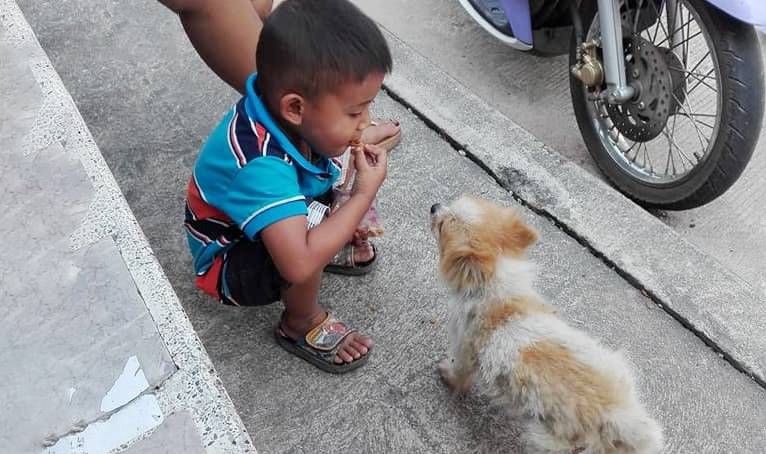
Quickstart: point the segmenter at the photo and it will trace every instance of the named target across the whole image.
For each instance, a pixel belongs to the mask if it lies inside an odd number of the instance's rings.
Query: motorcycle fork
[[[631,99],[635,93],[635,88],[627,84],[623,44],[622,21],[619,10],[619,2],[615,0],[597,0],[603,62],[607,89],[601,93],[602,99],[611,104],[621,104]]]

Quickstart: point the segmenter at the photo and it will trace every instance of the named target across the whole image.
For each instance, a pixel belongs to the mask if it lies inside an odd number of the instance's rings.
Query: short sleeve
[[[258,158],[250,162],[240,170],[232,182],[226,195],[223,210],[235,222],[248,238],[252,239],[262,230],[272,224],[290,217],[307,215],[307,208],[304,195],[300,191],[296,168],[291,164],[274,156],[267,156]]]

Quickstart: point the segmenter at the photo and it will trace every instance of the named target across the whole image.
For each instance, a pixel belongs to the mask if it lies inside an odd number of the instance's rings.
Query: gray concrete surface
[[[427,228],[429,205],[469,191],[505,204],[515,204],[508,193],[399,105],[382,95],[374,110],[380,115],[400,118],[407,128],[403,145],[393,153],[389,180],[381,193],[380,210],[388,234],[381,242],[381,268],[363,279],[327,277],[321,299],[345,319],[371,332],[378,344],[370,364],[350,377],[325,375],[279,349],[272,341],[272,332],[280,307],[241,309],[218,306],[193,289],[191,265],[180,226],[185,185],[194,156],[217,117],[236,99],[194,55],[174,18],[153,2],[92,4],[83,0],[64,3],[21,2],[42,42],[71,91],[150,242],[189,315],[257,446],[261,452],[517,452],[517,433],[512,422],[478,398],[455,399],[448,395],[433,371],[444,350],[445,292],[435,277],[435,249]],[[764,390],[732,367],[585,248],[540,216],[521,208],[524,214],[542,233],[542,241],[531,253],[540,266],[540,288],[572,323],[604,339],[609,346],[624,349],[638,371],[640,388],[651,410],[666,427],[669,453],[760,453],[766,449]]]
[[[174,440],[163,452],[201,452],[207,447],[218,452],[256,452],[215,371],[150,249],[72,100],[14,1],[0,2],[0,173],[0,190],[4,195],[0,212],[0,232],[6,240],[0,263],[0,400],[0,451],[14,454],[31,452],[95,454],[122,450],[149,436],[143,446]]]
[[[480,97],[549,146],[596,176],[601,177],[585,148],[575,121],[569,95],[567,56],[548,59],[536,57],[513,50],[493,38],[473,22],[457,1],[425,0],[396,0],[384,2],[376,0],[352,0],[391,32]],[[765,130],[746,172],[730,191],[720,198],[701,208],[682,212],[657,212],[657,217],[703,251],[709,254],[758,290],[762,296],[766,294],[766,271],[762,258],[766,253],[766,212],[763,208],[763,201],[766,196],[766,149]],[[648,241],[643,247],[662,250],[657,244]]]
[[[164,423],[160,426],[148,437],[136,443],[126,450],[125,453],[130,454],[173,454],[177,453],[192,454],[201,454],[205,452],[204,448],[191,415],[188,412],[184,411],[173,414],[165,419]]]

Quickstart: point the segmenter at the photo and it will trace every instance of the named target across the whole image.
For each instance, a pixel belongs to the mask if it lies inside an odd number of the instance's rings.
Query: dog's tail
[[[662,450],[664,443],[662,429],[658,423],[639,405],[615,411],[603,425],[601,431],[602,443],[612,448],[606,452],[614,452],[622,454],[657,454]]]

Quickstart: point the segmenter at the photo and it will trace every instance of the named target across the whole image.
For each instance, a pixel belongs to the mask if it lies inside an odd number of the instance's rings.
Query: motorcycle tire
[[[685,210],[701,206],[717,198],[733,185],[742,173],[751,157],[760,134],[764,107],[763,65],[758,35],[754,27],[729,16],[701,0],[682,0],[696,11],[700,28],[705,27],[712,39],[713,62],[719,66],[720,117],[716,136],[710,138],[710,145],[705,158],[694,166],[682,179],[669,183],[650,182],[635,177],[620,166],[600,138],[592,113],[588,106],[587,91],[579,80],[570,75],[570,89],[576,119],[588,151],[610,183],[627,196],[645,207],[669,210]],[[570,47],[570,65],[574,65],[576,40],[573,34]],[[583,17],[586,33],[597,16]]]

